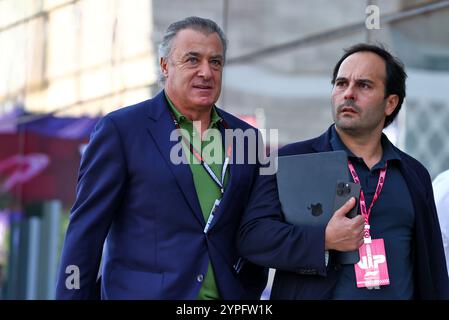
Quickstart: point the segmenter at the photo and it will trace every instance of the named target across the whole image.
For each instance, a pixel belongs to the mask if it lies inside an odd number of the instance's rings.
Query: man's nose
[[[347,100],[355,100],[355,93],[354,86],[353,84],[349,84],[345,90],[344,93],[344,99]]]
[[[209,61],[202,61],[199,67],[198,74],[198,76],[202,77],[206,79],[208,79],[211,77],[212,73],[211,67],[209,63]]]

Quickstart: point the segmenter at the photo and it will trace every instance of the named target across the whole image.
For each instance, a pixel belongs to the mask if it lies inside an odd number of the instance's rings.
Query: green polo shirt
[[[198,132],[191,121],[178,111],[167,96],[166,97],[168,102],[179,124],[180,128],[185,130],[184,134],[188,132],[191,143],[197,151],[202,151],[201,155],[219,179],[221,179],[221,172],[224,159],[224,154],[221,134],[219,130],[219,125],[221,118],[213,107],[210,124],[208,129],[216,129],[206,133],[202,142]],[[204,219],[207,221],[213,206],[215,200],[221,197],[220,189],[194,155],[190,151],[189,147],[183,138],[183,146],[192,174],[196,191]],[[208,270],[197,298],[201,300],[214,299],[220,299],[220,295],[216,283],[213,269],[209,260]],[[227,170],[225,177],[225,186],[227,185],[229,170]],[[220,151],[217,155],[211,150]]]

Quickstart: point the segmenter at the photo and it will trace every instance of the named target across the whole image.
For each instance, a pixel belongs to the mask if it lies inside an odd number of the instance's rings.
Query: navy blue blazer
[[[239,232],[239,251],[249,260],[260,264],[277,268],[270,299],[330,299],[337,279],[338,266],[330,262],[326,268],[324,260],[324,227],[309,227],[280,224],[282,217],[275,176],[260,176],[253,189]],[[414,243],[414,259],[415,299],[449,299],[449,283],[444,254],[440,229],[435,207],[431,179],[426,169],[418,161],[396,148],[395,149],[402,158],[400,169],[411,193],[415,214]],[[280,149],[279,156],[288,155],[332,151],[330,129],[322,135],[313,139],[288,145]],[[271,243],[266,243],[265,239],[270,239]]]
[[[191,171],[188,164],[174,165],[170,159],[171,148],[179,141],[170,141],[170,134],[175,127],[169,111],[163,90],[153,99],[107,114],[97,125],[81,161],[76,201],[72,209],[61,258],[56,295],[57,299],[87,299],[95,297],[97,273],[102,259],[101,299],[196,299],[202,284],[197,277],[207,273],[209,258],[213,266],[219,291],[223,299],[258,299],[266,283],[267,269],[248,263],[237,269],[233,267],[240,258],[236,249],[235,236],[258,169],[258,164],[230,164],[229,181],[223,199],[207,236],[203,232],[205,223],[196,193]],[[72,273],[66,273],[66,268],[71,265],[78,266],[80,273],[80,289],[67,289],[65,281]],[[218,109],[219,114],[231,128],[256,130],[230,114]]]

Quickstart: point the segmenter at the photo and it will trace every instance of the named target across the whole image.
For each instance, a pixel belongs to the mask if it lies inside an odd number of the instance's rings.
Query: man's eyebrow
[[[186,53],[182,56],[185,57],[190,57],[192,56],[197,57],[201,56],[201,54],[197,52],[193,51],[191,51]],[[211,59],[219,59],[223,60],[223,56],[220,54],[215,55],[211,56]]]
[[[211,59],[218,59],[223,60],[223,56],[220,54],[215,55],[211,56]]]
[[[349,80],[345,77],[338,77],[335,79],[335,83],[337,81],[345,81]]]
[[[360,79],[356,79],[355,81],[359,83],[367,83],[372,84],[375,82],[371,80],[366,78],[362,78]],[[349,80],[345,77],[339,77],[335,79],[335,83],[337,81],[347,81]]]
[[[372,84],[375,82],[369,79],[361,78],[363,79],[357,79],[356,82],[361,83],[365,83]]]
[[[191,51],[183,55],[183,57],[188,57],[192,56],[197,57],[201,55],[197,52]]]

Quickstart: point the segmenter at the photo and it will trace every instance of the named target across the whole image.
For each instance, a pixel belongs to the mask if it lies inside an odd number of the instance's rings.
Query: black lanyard
[[[229,163],[232,153],[232,143],[228,146],[225,159],[222,168],[221,176],[221,180],[217,177],[211,168],[204,159],[201,155],[194,147],[190,141],[189,141],[181,134],[182,138],[187,146],[189,144],[189,150],[197,159],[208,174],[220,189],[221,195],[223,195],[224,191],[224,181],[227,167]],[[176,128],[180,130],[181,128],[173,112],[169,109],[172,118]],[[228,124],[221,118],[221,123],[225,129],[229,128]]]

